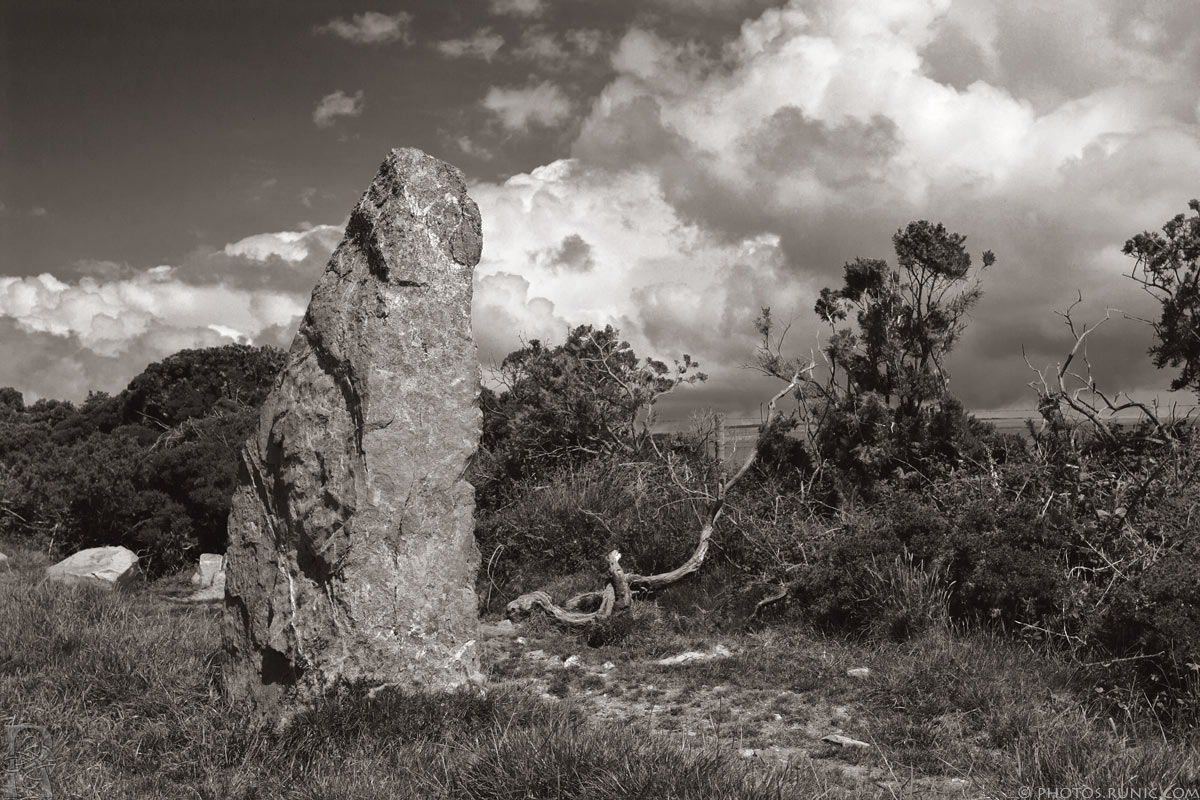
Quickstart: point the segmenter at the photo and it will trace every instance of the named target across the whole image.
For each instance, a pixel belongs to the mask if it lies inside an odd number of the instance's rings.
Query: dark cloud
[[[592,271],[595,267],[592,246],[578,234],[565,235],[557,247],[545,249],[531,253],[532,260],[553,272],[562,272],[580,274]]]
[[[944,20],[937,28],[935,36],[921,52],[924,69],[933,80],[962,91],[977,80],[986,80],[990,75],[983,48],[960,26],[951,20]]]

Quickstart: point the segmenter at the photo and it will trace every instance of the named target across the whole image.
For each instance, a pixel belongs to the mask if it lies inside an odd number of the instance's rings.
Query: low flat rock
[[[139,558],[132,550],[118,546],[84,549],[46,569],[46,579],[55,582],[70,584],[88,584],[110,589],[127,587],[136,577]]]

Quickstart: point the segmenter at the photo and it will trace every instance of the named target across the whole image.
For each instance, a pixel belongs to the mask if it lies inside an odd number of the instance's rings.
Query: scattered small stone
[[[844,747],[869,748],[870,744],[839,734],[831,734],[826,736],[822,737],[821,741],[828,743],[835,744]]]
[[[661,666],[669,666],[697,662],[705,662],[729,657],[734,654],[726,647],[722,645],[718,645],[708,652],[690,651],[658,660],[654,663]]]
[[[871,673],[870,669],[866,667],[855,667],[847,670],[847,676],[855,678],[864,679],[869,677]]]
[[[9,557],[1,552],[0,555],[0,563],[11,569],[11,565],[9,563]]]
[[[516,630],[511,620],[505,619],[495,624],[481,623],[479,626],[479,633],[481,638],[503,638],[515,635]],[[518,638],[518,643],[523,643],[523,639]]]
[[[773,715],[773,719],[777,722],[779,722],[783,721],[783,715],[777,713]]]
[[[544,650],[538,649],[526,652],[525,654],[525,658],[533,661],[544,660],[548,657]]]
[[[850,718],[851,716],[849,709],[845,706],[834,706],[831,712],[832,719],[837,720],[845,720]]]
[[[528,644],[527,643],[527,639],[524,637],[519,636],[515,640],[517,644],[522,645]]]
[[[578,655],[573,655],[564,660],[563,665],[564,669],[578,668],[582,665],[582,661]]]
[[[743,758],[751,758],[756,755],[756,751],[751,748],[744,748],[739,750],[739,755]]]
[[[616,665],[611,661],[603,663],[602,667],[604,671],[610,671],[616,668]]]

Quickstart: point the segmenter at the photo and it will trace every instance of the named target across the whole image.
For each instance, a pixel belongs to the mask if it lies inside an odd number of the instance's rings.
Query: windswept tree
[[[1148,231],[1138,234],[1124,244],[1123,253],[1136,260],[1130,276],[1161,304],[1161,317],[1153,326],[1157,341],[1149,350],[1155,367],[1181,368],[1180,372],[1172,381],[1171,390],[1190,389],[1200,394],[1200,200],[1194,199],[1187,204],[1193,215],[1178,214],[1162,227],[1162,232]]]
[[[859,258],[845,265],[843,287],[823,289],[814,310],[834,331],[825,352],[836,380],[839,375],[850,395],[876,394],[905,415],[911,415],[925,402],[941,398],[947,393],[948,379],[944,361],[965,328],[967,313],[983,294],[978,276],[971,276],[972,260],[965,247],[965,237],[923,220],[911,223],[892,237],[898,265],[894,270],[884,260]],[[996,259],[989,250],[982,255],[983,269],[992,265]],[[854,326],[843,325],[853,314]]]
[[[500,391],[485,390],[482,400],[485,415],[483,445],[500,464],[508,478],[520,478],[555,466],[616,452],[635,453],[649,436],[656,400],[679,385],[706,379],[688,354],[672,368],[652,358],[641,359],[613,326],[598,329],[586,324],[572,330],[563,344],[549,348],[536,338],[504,359],[496,373]]]
[[[823,289],[813,310],[833,331],[824,349],[825,369],[814,360],[782,356],[785,332],[777,332],[768,307],[756,323],[762,340],[757,356],[757,369],[795,385],[796,413],[763,431],[783,447],[790,464],[816,463],[805,470],[831,466],[857,490],[869,493],[876,482],[898,470],[928,474],[928,467],[955,466],[977,443],[963,408],[949,393],[946,360],[966,326],[968,313],[983,293],[963,236],[949,231],[942,225],[916,220],[894,234],[895,268],[882,259],[857,259],[845,265],[842,287]],[[797,445],[780,438],[779,433],[800,427],[816,462],[800,455]],[[996,259],[989,250],[982,255],[982,269],[991,266]]]

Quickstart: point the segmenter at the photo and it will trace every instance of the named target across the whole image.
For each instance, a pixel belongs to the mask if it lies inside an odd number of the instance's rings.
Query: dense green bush
[[[225,545],[226,523],[237,472],[238,452],[257,421],[257,411],[284,359],[278,350],[235,345],[205,350],[185,350],[150,366],[117,396],[93,392],[82,405],[43,399],[26,408],[15,390],[4,392],[0,417],[0,532],[72,550],[99,545],[124,545],[138,553],[151,574],[177,568],[200,552],[222,552]]]
[[[697,511],[706,499],[690,495],[682,486],[711,486],[715,480],[712,463],[678,450],[671,465],[655,460],[633,461],[615,457],[602,458],[517,484],[511,489],[511,502],[496,510],[481,509],[477,516],[476,535],[484,563],[479,579],[483,594],[506,600],[522,592],[540,587],[554,577],[584,571],[603,575],[604,556],[613,548],[622,553],[622,566],[629,571],[650,575],[676,568],[695,548],[700,527]]]

